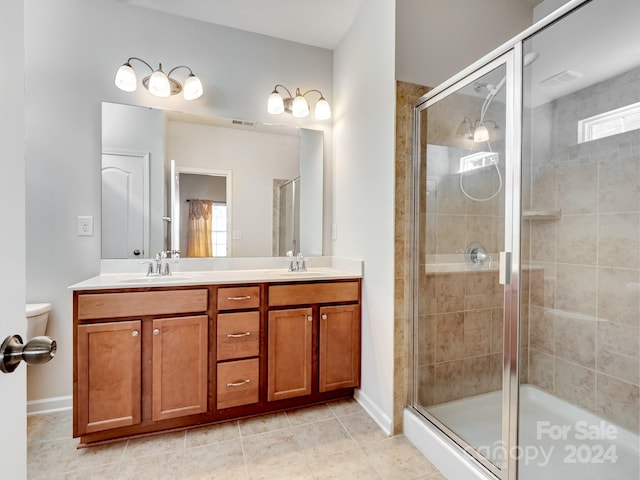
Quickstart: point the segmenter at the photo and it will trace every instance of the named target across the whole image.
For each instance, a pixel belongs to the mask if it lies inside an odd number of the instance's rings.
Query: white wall
[[[390,430],[393,410],[394,298],[394,193],[395,159],[394,150],[395,82],[394,73],[395,51],[395,2],[386,0],[366,0],[356,21],[334,52],[334,200],[333,218],[338,230],[337,240],[333,244],[333,254],[340,256],[364,259],[365,271],[363,286],[362,329],[362,373],[360,397],[379,423]]]
[[[54,361],[30,372],[28,396],[31,400],[70,395],[72,391],[72,297],[66,286],[99,273],[100,237],[79,237],[75,235],[76,216],[91,215],[99,224],[100,208],[100,155],[101,141],[100,106],[102,101],[160,107],[218,116],[273,122],[274,118],[266,113],[266,100],[276,82],[303,89],[318,88],[332,104],[332,51],[248,33],[142,9],[117,0],[28,0],[25,4],[26,129],[27,133],[26,160],[26,210],[27,301],[47,301],[53,304],[49,333],[58,340],[58,354]],[[161,62],[165,68],[188,64],[203,79],[205,94],[201,99],[188,103],[178,97],[158,100],[140,87],[133,95],[119,90],[113,84],[115,71],[129,56],[139,56],[152,63]],[[297,121],[287,115],[276,118],[278,122],[325,129],[325,147],[331,147],[331,122]]]
[[[268,134],[250,130],[236,129],[184,122],[169,121],[167,127],[167,154],[169,159],[175,160],[178,167],[203,168],[232,171],[232,197],[231,201],[232,231],[241,232],[241,238],[232,239],[232,256],[248,257],[272,256],[273,214],[273,179],[292,180],[300,174],[300,136]],[[181,245],[182,250],[186,250],[186,245]]]
[[[396,75],[398,80],[434,87],[447,79],[509,40],[532,24],[532,9],[525,2],[513,0],[397,0],[396,58]]]

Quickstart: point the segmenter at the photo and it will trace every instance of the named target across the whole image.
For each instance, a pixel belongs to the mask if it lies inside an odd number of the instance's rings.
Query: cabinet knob
[[[310,314],[308,317],[307,315],[307,319],[310,323],[313,319],[313,318]]]
[[[156,328],[156,329],[153,330],[153,335],[159,335],[160,331],[160,330]]]
[[[328,315],[324,314],[321,316],[322,320],[327,320],[327,316]]]
[[[136,337],[140,334],[139,333],[137,330],[133,330],[131,334],[132,334],[132,337]]]

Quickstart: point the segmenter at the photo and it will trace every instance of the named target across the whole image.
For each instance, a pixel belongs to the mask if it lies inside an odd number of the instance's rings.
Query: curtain
[[[213,202],[209,200],[190,200],[189,210],[188,231],[188,240],[187,257],[212,257],[212,218]]]

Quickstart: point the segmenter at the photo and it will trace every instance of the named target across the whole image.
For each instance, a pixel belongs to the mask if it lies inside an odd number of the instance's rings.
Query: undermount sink
[[[320,277],[329,275],[329,273],[321,271],[293,271],[280,270],[272,272],[278,276],[299,277]]]
[[[145,275],[133,276],[127,276],[119,280],[120,283],[142,283],[147,282],[151,283],[158,282],[166,282],[186,280],[196,278],[198,276],[191,274],[174,273],[170,275],[157,275],[149,276]]]

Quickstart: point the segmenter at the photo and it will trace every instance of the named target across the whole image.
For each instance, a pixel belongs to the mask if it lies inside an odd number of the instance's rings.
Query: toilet
[[[48,318],[51,307],[51,303],[35,303],[33,304],[26,304],[27,335],[25,341],[36,336],[43,336],[45,335],[48,322]]]

